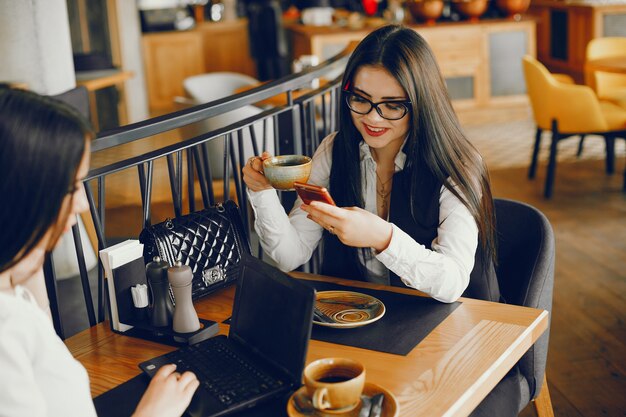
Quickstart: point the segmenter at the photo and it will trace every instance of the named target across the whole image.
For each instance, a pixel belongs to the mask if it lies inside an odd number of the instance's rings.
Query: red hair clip
[[[349,91],[349,89],[351,85],[351,81],[349,80],[348,80],[345,85],[343,89],[343,91]]]

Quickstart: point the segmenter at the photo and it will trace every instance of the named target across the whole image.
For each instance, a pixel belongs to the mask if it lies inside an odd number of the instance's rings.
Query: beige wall
[[[0,0],[0,81],[13,81],[26,83],[30,89],[39,93],[51,95],[63,92],[75,86],[75,79],[67,10],[65,0]]]
[[[119,50],[122,69],[132,71],[134,75],[132,78],[125,82],[125,94],[126,98],[129,123],[140,121],[148,118],[149,114],[148,109],[147,91],[145,81],[141,45],[141,32],[139,14],[137,7],[134,1],[124,0],[110,0],[115,2],[115,8],[118,27]],[[109,12],[110,14],[112,9],[110,6]]]

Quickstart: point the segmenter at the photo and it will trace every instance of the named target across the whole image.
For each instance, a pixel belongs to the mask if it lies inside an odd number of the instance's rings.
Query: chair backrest
[[[523,66],[528,93],[533,111],[535,122],[540,129],[551,130],[552,120],[557,120],[560,132],[571,133],[598,132],[608,130],[608,126],[601,109],[599,102],[592,89],[587,86],[569,84],[560,82],[550,73],[546,67],[532,56],[526,55],[523,59]]]
[[[191,98],[200,103],[204,103],[212,101],[231,95],[237,89],[242,87],[258,85],[260,82],[254,78],[247,75],[233,72],[214,72],[188,77],[183,82],[184,90]]]
[[[548,70],[538,61],[529,55],[523,57],[523,67],[527,90],[532,109],[535,122],[541,129],[549,130],[551,125],[550,114],[549,94],[551,81],[551,76]]]
[[[586,59],[596,59],[609,57],[622,56],[626,55],[626,37],[601,37],[593,39],[588,43],[586,51]]]
[[[90,115],[89,100],[89,94],[87,89],[83,86],[78,86],[62,93],[50,97],[59,100],[71,106],[80,112],[82,116],[89,120]]]
[[[497,274],[501,294],[508,303],[547,310],[551,313],[554,281],[555,243],[552,227],[545,215],[535,208],[524,203],[503,199],[494,199],[495,207],[498,248],[498,259]],[[541,389],[547,359],[549,335],[549,328],[522,358],[519,363],[521,371],[529,383],[530,391],[530,398],[535,398]]]
[[[608,58],[618,56],[626,56],[626,37],[603,37],[592,39],[588,44],[586,50],[586,60],[591,60],[595,59]],[[597,71],[590,73],[585,72],[585,80],[586,84],[592,86],[600,98],[604,97],[608,93],[612,92],[616,88],[626,88],[626,75]]]
[[[259,81],[247,75],[230,72],[215,72],[190,77],[184,80],[184,86],[186,93],[193,99],[192,103],[200,104],[220,99],[233,94],[238,88],[258,85]],[[180,128],[184,138],[190,138],[206,132],[210,132],[259,114],[263,110],[255,106],[250,105]],[[268,119],[263,123],[262,121],[255,123],[252,127],[259,152],[267,151],[273,154],[275,149],[274,142],[274,128],[272,120]],[[209,142],[208,147],[208,161],[213,179],[223,179],[224,144],[223,137]],[[241,133],[243,137],[244,149],[244,159],[254,155],[250,129],[244,129]],[[238,152],[238,146],[235,140],[235,152]]]

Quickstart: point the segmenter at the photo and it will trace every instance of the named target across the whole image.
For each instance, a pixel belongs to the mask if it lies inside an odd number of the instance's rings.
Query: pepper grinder
[[[154,256],[153,261],[146,264],[146,273],[152,298],[150,308],[151,325],[155,327],[171,326],[174,307],[169,293],[168,270],[169,265],[166,261],[162,260],[158,256]]]
[[[192,302],[192,283],[193,275],[190,267],[178,261],[171,267],[167,271],[168,279],[173,291],[176,304],[173,319],[173,330],[178,333],[188,333],[196,331],[200,329],[200,323],[196,312]]]

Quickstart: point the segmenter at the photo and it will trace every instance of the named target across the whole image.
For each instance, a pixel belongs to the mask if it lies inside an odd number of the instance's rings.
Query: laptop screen
[[[242,261],[242,269],[238,282],[229,337],[234,339],[288,373],[296,384],[300,383],[302,372],[305,364],[307,349],[312,327],[312,315],[315,296],[315,292],[313,288],[285,274],[279,270],[253,257],[246,256]]]

